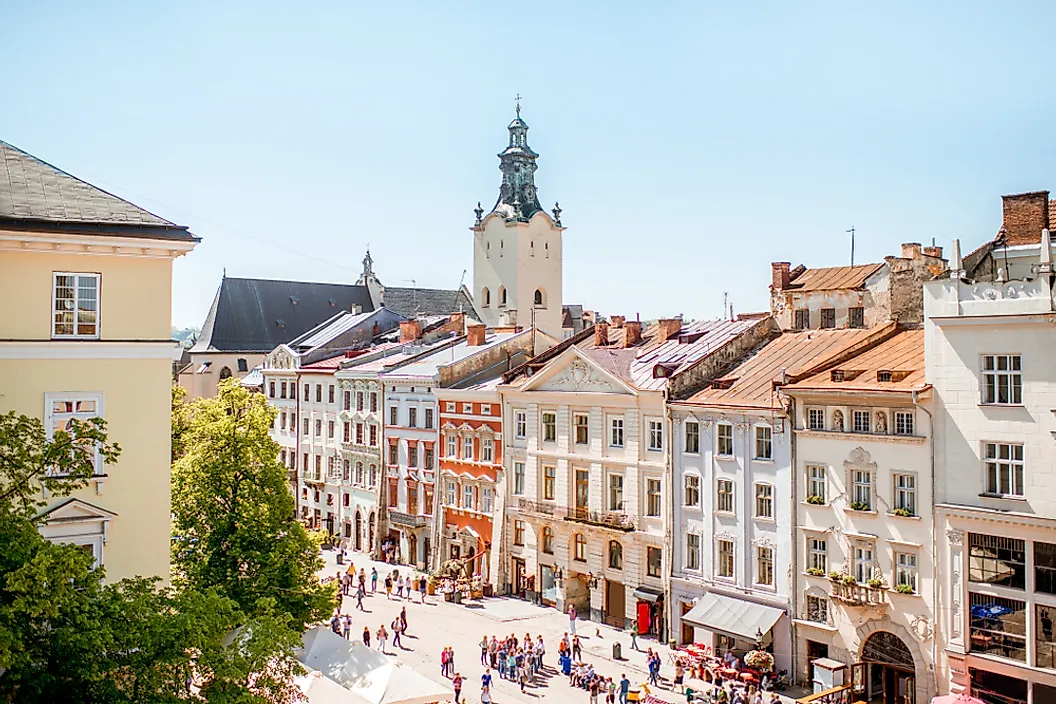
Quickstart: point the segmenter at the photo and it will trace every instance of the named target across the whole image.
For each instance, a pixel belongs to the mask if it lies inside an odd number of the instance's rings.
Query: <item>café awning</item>
[[[760,633],[765,634],[769,632],[780,618],[784,612],[780,609],[731,597],[709,593],[700,597],[694,607],[681,617],[683,622],[708,630],[720,632],[750,641],[755,641]]]

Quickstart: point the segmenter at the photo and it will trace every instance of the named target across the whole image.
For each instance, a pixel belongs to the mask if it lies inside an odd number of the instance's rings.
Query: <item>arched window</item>
[[[577,561],[584,562],[586,561],[586,540],[583,534],[578,533],[574,535],[574,550],[573,559]]]
[[[610,568],[615,569],[622,570],[623,557],[622,552],[622,545],[619,541],[612,540],[609,544],[609,555],[608,560]]]
[[[538,307],[542,307],[545,305],[544,300],[544,295],[540,288],[535,290],[534,297],[534,305]]]
[[[486,287],[482,289],[481,295],[482,303],[483,307],[490,307],[490,290]]]
[[[222,380],[227,379],[232,377],[232,372],[230,368],[225,365],[221,370],[219,375],[219,379]]]
[[[505,307],[507,304],[507,289],[503,286],[499,286],[499,301],[498,305],[501,307]]]
[[[549,526],[544,526],[542,533],[542,549],[544,553],[550,554],[554,554],[554,534],[553,529]]]

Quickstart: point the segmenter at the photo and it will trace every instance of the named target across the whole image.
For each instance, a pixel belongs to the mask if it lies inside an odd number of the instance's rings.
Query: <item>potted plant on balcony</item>
[[[904,517],[912,517],[913,513],[908,508],[900,507],[894,510],[893,513],[895,516]]]
[[[833,570],[828,573],[828,577],[830,581],[839,583],[841,580],[841,576],[839,572],[835,570]]]
[[[843,574],[840,579],[841,583],[846,586],[850,586],[855,585],[857,581],[854,575],[848,574]]]
[[[806,498],[806,503],[814,505],[824,505],[825,501],[823,497],[818,495],[811,495]]]
[[[809,567],[806,571],[807,574],[811,576],[821,577],[825,575],[825,571],[820,568],[816,567]]]
[[[866,583],[869,588],[874,589],[881,589],[883,586],[883,580],[876,578],[869,578]]]

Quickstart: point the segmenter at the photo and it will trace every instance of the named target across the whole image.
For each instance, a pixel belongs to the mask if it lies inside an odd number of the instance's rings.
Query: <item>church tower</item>
[[[474,234],[473,299],[484,323],[489,326],[513,325],[522,328],[535,327],[560,341],[562,335],[562,234],[564,230],[560,221],[560,209],[556,204],[550,216],[540,205],[534,179],[538,155],[529,147],[527,139],[528,126],[521,118],[518,103],[515,118],[508,127],[510,143],[499,155],[502,176],[499,196],[492,210],[486,215],[478,202],[475,224],[470,228]]]

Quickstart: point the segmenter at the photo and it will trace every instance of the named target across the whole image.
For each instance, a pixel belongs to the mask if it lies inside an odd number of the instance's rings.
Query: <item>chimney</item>
[[[1048,210],[1049,206],[1048,200],[1049,196],[1048,191],[1028,193],[1002,196],[1003,206],[1003,226],[1005,230],[1005,242],[1010,245],[1040,242],[1041,230],[1049,228]]]
[[[457,335],[462,335],[465,328],[465,312],[455,312],[450,314],[449,326]]]
[[[609,327],[608,323],[602,322],[597,322],[594,327],[594,343],[595,347],[602,347],[608,344],[608,333]]]
[[[663,343],[673,337],[677,337],[681,330],[683,321],[679,318],[673,318],[669,319],[658,319],[658,342]],[[787,263],[781,263],[786,265],[785,271],[787,275]]]
[[[421,326],[419,321],[415,319],[400,322],[400,343],[405,343],[412,342],[421,336]]]
[[[788,287],[790,279],[790,262],[772,262],[772,290],[777,291],[783,290]]]
[[[921,254],[921,244],[917,243],[903,243],[901,246],[901,257],[905,259],[919,259]]]
[[[612,315],[610,318],[611,323],[614,328],[619,329],[623,327],[626,319],[625,316],[619,315]]]
[[[624,347],[628,348],[632,347],[641,341],[642,324],[638,321],[629,321],[624,323]]]
[[[929,257],[941,259],[943,254],[943,248],[940,246],[931,246],[929,247],[924,247],[922,251],[924,255]]]
[[[486,326],[482,324],[469,325],[467,329],[467,346],[480,346],[485,343],[486,335]]]

